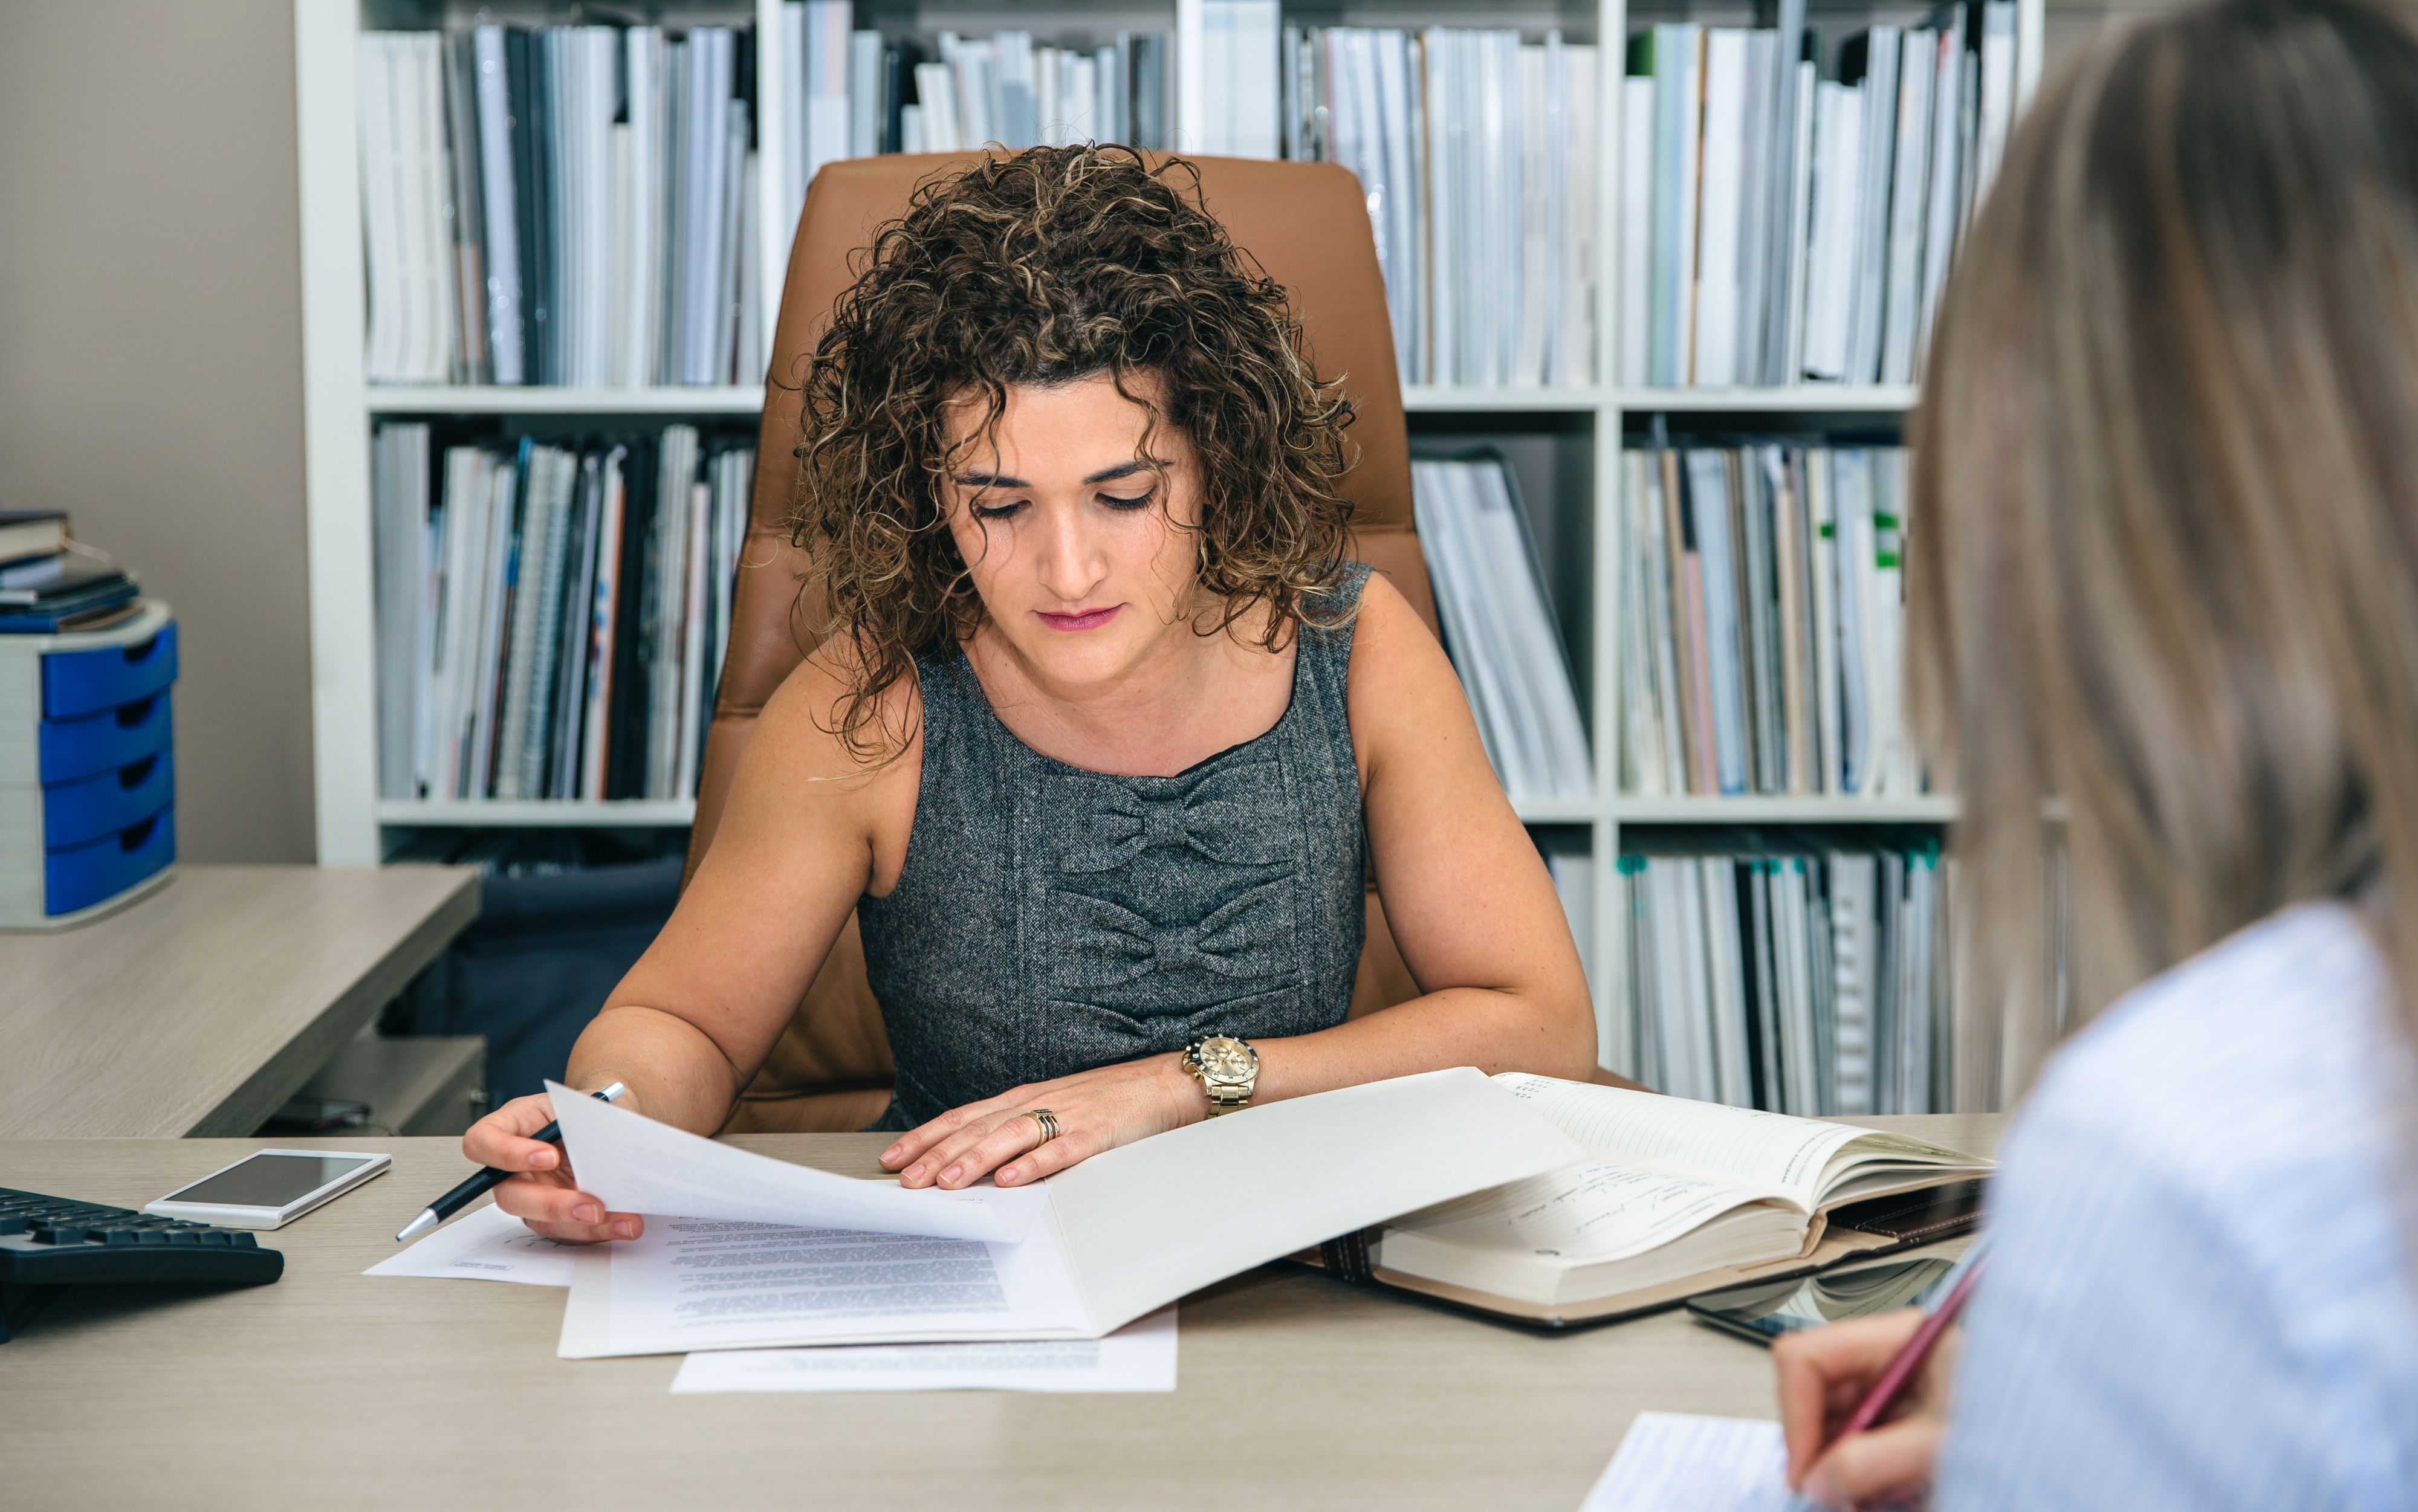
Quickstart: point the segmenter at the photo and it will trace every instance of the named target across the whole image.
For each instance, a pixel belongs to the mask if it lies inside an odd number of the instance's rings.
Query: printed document
[[[362,1274],[371,1275],[485,1279],[565,1288],[572,1284],[574,1247],[535,1235],[519,1220],[489,1203],[461,1215]]]
[[[670,1389],[676,1394],[742,1392],[849,1392],[934,1390],[995,1390],[1065,1393],[1168,1392],[1176,1385],[1176,1308],[1170,1306],[1103,1338],[828,1347],[787,1350],[743,1350],[692,1353],[686,1357]]]
[[[604,1201],[610,1212],[661,1214],[1007,1243],[1024,1237],[1047,1199],[1039,1188],[1003,1189],[984,1185],[958,1191],[905,1188],[893,1180],[855,1180],[749,1153],[546,1082],[579,1188]]]
[[[1465,1066],[1293,1099],[1185,1127],[1095,1155],[1032,1188],[941,1194],[834,1177],[706,1140],[602,1104],[558,1092],[566,1149],[583,1188],[648,1220],[641,1240],[594,1247],[577,1256],[558,1352],[568,1358],[769,1346],[1099,1337],[1209,1283],[1403,1213],[1569,1164],[1582,1152],[1539,1113]]]
[[[1812,1512],[1812,1505],[1789,1491],[1784,1481],[1785,1455],[1779,1423],[1651,1412],[1639,1414],[1614,1458],[1582,1506],[1581,1512]]]

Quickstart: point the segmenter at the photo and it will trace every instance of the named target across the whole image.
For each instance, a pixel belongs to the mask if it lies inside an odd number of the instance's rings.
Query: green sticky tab
[[[1817,527],[1817,534],[1820,539],[1829,540],[1835,538],[1835,528],[1833,525],[1826,522]]]
[[[1901,523],[1899,517],[1891,513],[1875,512],[1871,517],[1875,527],[1879,529],[1893,529],[1898,527]]]
[[[1616,869],[1621,876],[1637,875],[1645,869],[1645,858],[1642,855],[1625,854],[1617,858]]]
[[[1898,568],[1901,564],[1900,554],[1885,552],[1876,555],[1876,565],[1881,568]]]

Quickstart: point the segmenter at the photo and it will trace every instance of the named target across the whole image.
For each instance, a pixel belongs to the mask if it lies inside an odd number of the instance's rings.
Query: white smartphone
[[[379,1174],[390,1165],[390,1156],[383,1153],[265,1149],[145,1206],[145,1213],[236,1229],[274,1229]]]

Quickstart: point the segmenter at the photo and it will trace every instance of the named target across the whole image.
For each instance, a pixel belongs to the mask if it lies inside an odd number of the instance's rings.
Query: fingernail
[[[583,1203],[575,1206],[574,1213],[574,1219],[581,1222],[593,1223],[600,1221],[603,1217],[603,1211],[599,1205],[592,1203]]]
[[[556,1153],[550,1149],[542,1149],[532,1154],[529,1162],[531,1168],[543,1168],[551,1167],[556,1161]]]
[[[927,1172],[927,1168],[925,1164],[919,1163],[908,1168],[904,1175],[904,1179],[911,1184],[924,1179]]]
[[[942,1184],[954,1183],[961,1178],[963,1167],[954,1164],[943,1171],[941,1178]]]
[[[1021,1179],[1019,1173],[1011,1169],[1001,1171],[995,1175],[995,1184],[1002,1185],[1012,1184]]]
[[[636,1220],[624,1219],[614,1222],[613,1230],[616,1237],[625,1240],[634,1239],[638,1235],[639,1229]]]
[[[881,1163],[887,1164],[897,1159],[900,1153],[900,1146],[894,1145],[883,1152],[880,1159]]]

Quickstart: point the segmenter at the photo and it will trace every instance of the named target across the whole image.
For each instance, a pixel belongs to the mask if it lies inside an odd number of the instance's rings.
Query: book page
[[[1836,1152],[1869,1130],[1645,1092],[1514,1073],[1494,1077],[1495,1082],[1537,1109],[1602,1163],[1738,1187],[1751,1195],[1777,1195],[1809,1213],[1817,1205],[1826,1168]]]
[[[671,1386],[672,1394],[978,1390],[1072,1393],[1171,1392],[1176,1386],[1177,1308],[1169,1306],[1103,1338],[839,1346],[694,1352],[686,1357]]]
[[[605,1354],[658,1353],[769,1345],[1091,1334],[1048,1224],[1037,1224],[1021,1242],[1009,1243],[656,1216],[639,1239],[606,1246],[603,1337],[588,1352]],[[574,1294],[595,1284],[596,1272],[584,1266],[574,1271]]]
[[[1481,1193],[1402,1219],[1389,1228],[1476,1246],[1552,1255],[1572,1265],[1625,1259],[1665,1245],[1724,1213],[1761,1199],[1754,1193],[1686,1178],[1590,1162]]]
[[[1038,1188],[1001,1189],[987,1184],[954,1192],[933,1187],[909,1190],[892,1180],[853,1180],[724,1145],[548,1082],[565,1149],[580,1188],[618,1212],[998,1242],[1018,1240],[1033,1227],[1047,1199]]]
[[[1550,1171],[1582,1159],[1582,1151],[1551,1123],[1474,1068],[1463,1067],[1370,1083],[1248,1108],[1103,1153],[1048,1179],[1051,1205],[1080,1294],[1097,1328],[1111,1329],[1199,1288],[1276,1258],[1450,1199]]]

